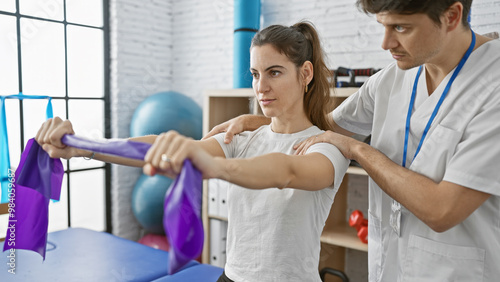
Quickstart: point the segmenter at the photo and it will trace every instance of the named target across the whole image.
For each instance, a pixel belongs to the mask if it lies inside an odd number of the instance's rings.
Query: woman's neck
[[[271,125],[270,123],[271,129],[272,131],[276,133],[286,134],[290,134],[302,131],[314,125],[306,118],[302,118],[298,120],[292,120],[294,121],[279,119],[281,118],[272,118]]]

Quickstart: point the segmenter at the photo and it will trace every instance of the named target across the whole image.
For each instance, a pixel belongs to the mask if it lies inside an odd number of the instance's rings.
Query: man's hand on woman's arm
[[[347,159],[356,160],[385,193],[399,202],[423,222],[436,232],[443,232],[462,222],[489,198],[489,194],[446,181],[435,182],[429,178],[395,163],[382,153],[369,145],[347,136],[330,131],[310,138],[296,146],[296,154],[303,155],[311,145],[321,142],[329,143],[337,147]]]

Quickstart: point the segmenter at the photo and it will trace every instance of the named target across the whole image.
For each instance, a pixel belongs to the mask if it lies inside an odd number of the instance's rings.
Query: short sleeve
[[[491,101],[487,104],[487,108],[473,118],[464,131],[462,139],[458,145],[450,161],[443,179],[444,180],[477,190],[495,195],[500,196],[500,109],[500,99],[496,98],[496,102]]]
[[[307,151],[307,153],[311,153],[316,152],[322,154],[328,158],[332,164],[334,168],[335,172],[334,183],[334,190],[338,190],[349,165],[349,160],[345,158],[338,148],[331,144],[327,143],[316,143],[310,147]]]
[[[345,129],[356,134],[367,135],[371,135],[375,122],[375,114],[378,113],[379,115],[385,111],[388,103],[388,99],[395,83],[402,83],[406,72],[398,69],[397,64],[393,63],[370,77],[359,89],[357,92],[351,95],[340,105],[333,111],[332,116],[336,124]]]
[[[225,144],[224,142],[225,134],[227,133],[220,133],[214,136],[212,137],[217,140],[223,151],[227,159],[241,157],[240,154],[242,150],[242,149],[250,140],[250,138],[248,138],[249,132],[247,131],[234,135],[232,140],[229,144]]]
[[[231,152],[233,152],[234,144],[235,140],[233,138],[233,141],[231,143],[227,144],[224,143],[224,139],[226,134],[224,131],[224,133],[220,133],[216,135],[213,136],[214,139],[217,140],[222,149],[224,153],[226,158],[228,158],[228,159],[233,157]]]
[[[379,73],[378,73],[368,79],[358,91],[350,96],[332,112],[333,119],[337,125],[351,132],[364,135],[368,135],[371,133],[374,113],[374,104],[375,106],[374,93],[378,81]]]

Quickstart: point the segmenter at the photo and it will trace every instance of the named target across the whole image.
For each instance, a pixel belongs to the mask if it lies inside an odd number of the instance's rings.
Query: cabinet
[[[366,175],[365,171],[358,167],[350,167],[338,192],[328,218],[321,238],[322,246],[322,251],[320,263],[320,268],[327,266],[343,270],[345,267],[345,252],[346,248],[367,252],[367,245],[362,243],[356,235],[356,230],[348,226],[347,219],[347,205],[348,183],[349,175]],[[260,107],[254,97],[253,89],[228,89],[226,90],[208,90],[204,92],[203,130],[205,135],[212,128],[217,125],[232,118],[242,114],[260,114]],[[204,181],[203,192],[202,214],[205,231],[205,241],[202,259],[203,263],[210,263],[210,226],[214,226],[209,222],[214,220],[225,221],[228,220],[219,214],[214,213],[212,208],[209,213],[209,195],[208,181]],[[358,89],[356,88],[337,88],[335,91],[331,90],[331,94],[338,104]]]

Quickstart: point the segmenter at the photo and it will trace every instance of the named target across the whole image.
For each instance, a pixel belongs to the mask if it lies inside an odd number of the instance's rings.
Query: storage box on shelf
[[[329,267],[344,270],[345,249],[348,248],[367,252],[367,245],[362,243],[356,235],[356,230],[348,225],[346,220],[348,180],[350,174],[357,175],[366,175],[363,169],[358,167],[350,167],[337,194],[321,238],[322,250],[320,261],[320,268]],[[241,114],[261,114],[260,108],[256,100],[252,89],[226,89],[224,90],[206,90],[204,100],[203,127],[204,134],[217,125]],[[220,242],[210,236],[217,234],[225,239],[225,234],[221,234],[222,228],[216,224],[217,229],[213,235],[210,229],[214,227],[214,221],[227,221],[227,209],[224,214],[225,203],[224,187],[224,182],[217,180],[204,181],[202,213],[205,232],[205,245],[202,258],[204,263],[214,262],[214,255],[225,257],[225,248],[217,251],[210,250],[210,242],[219,248],[223,248]],[[346,98],[355,92],[358,88],[336,88],[330,92],[338,105]]]

